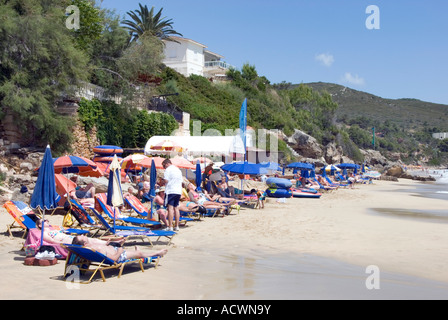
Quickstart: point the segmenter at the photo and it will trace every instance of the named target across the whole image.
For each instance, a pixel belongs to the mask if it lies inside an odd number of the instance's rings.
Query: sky
[[[294,83],[325,82],[336,83],[385,98],[413,98],[430,102],[448,104],[448,1],[444,0],[242,0],[218,1],[214,0],[103,0],[100,7],[112,9],[123,18],[127,18],[126,12],[138,9],[140,3],[156,10],[163,8],[162,16],[173,20],[173,28],[187,38],[206,45],[208,50],[224,56],[223,60],[239,69],[246,63],[255,66],[259,76],[265,76],[272,84],[284,81]]]

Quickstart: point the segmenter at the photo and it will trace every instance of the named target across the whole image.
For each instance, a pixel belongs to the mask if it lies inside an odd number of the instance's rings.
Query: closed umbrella
[[[108,184],[107,195],[107,204],[113,207],[114,213],[114,219],[113,223],[115,229],[115,207],[123,206],[124,202],[121,186],[121,170],[120,165],[118,159],[115,154],[110,167],[109,180]]]
[[[151,162],[150,173],[150,189],[149,194],[150,192],[151,203],[150,218],[152,218],[153,201],[155,196],[156,196],[155,189],[157,177],[157,172],[155,162],[153,158]]]
[[[58,203],[60,199],[60,197],[56,191],[55,175],[52,156],[50,146],[47,146],[44,155],[39,171],[38,176],[33,193],[31,197],[30,206],[33,209],[38,209],[42,214],[42,220],[45,221],[45,210],[54,210],[58,207]],[[41,241],[40,245],[41,247],[43,243],[44,223],[42,223]]]
[[[197,190],[198,192],[202,190],[200,186],[202,181],[201,167],[200,164],[199,159],[196,164],[195,181],[197,188]]]

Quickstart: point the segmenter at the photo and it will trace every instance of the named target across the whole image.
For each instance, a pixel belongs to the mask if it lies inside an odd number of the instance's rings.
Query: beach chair
[[[34,221],[31,217],[31,215],[35,215],[32,209],[28,205],[21,201],[7,201],[3,206],[11,216],[14,220],[11,225],[7,225],[7,230],[11,238],[12,236],[12,229],[19,229],[24,231],[22,238],[25,238],[26,234],[29,229],[36,228],[36,225]]]
[[[121,214],[121,210],[116,207],[114,208],[107,204],[107,195],[104,193],[100,193],[95,195],[95,200],[101,210],[111,221],[115,218],[115,222],[122,222],[125,224],[141,225],[148,226],[161,226],[161,222],[151,220],[132,217],[126,217]]]
[[[97,219],[99,223],[103,225],[105,232],[99,237],[103,237],[107,235],[111,235],[127,237],[138,237],[143,240],[146,239],[152,247],[153,244],[150,237],[157,237],[157,242],[161,237],[165,237],[169,240],[167,244],[168,246],[177,232],[172,231],[160,230],[154,230],[140,226],[110,225],[108,221],[94,208],[89,208]]]
[[[65,244],[61,245],[69,252],[66,261],[64,272],[64,277],[66,280],[71,280],[74,271],[79,271],[82,275],[89,272],[93,273],[87,281],[80,281],[80,283],[86,284],[91,283],[95,275],[99,272],[104,283],[106,279],[104,272],[106,270],[115,269],[119,269],[118,278],[122,275],[125,266],[134,263],[138,263],[142,272],[144,272],[144,264],[153,264],[155,269],[157,268],[160,257],[156,256],[145,258],[133,259],[129,259],[123,262],[119,263],[116,262],[99,252],[90,248],[72,244]]]
[[[70,203],[70,208],[66,215],[66,216],[70,214],[74,217],[78,224],[81,229],[86,229],[92,232],[94,237],[100,231],[105,228],[100,224],[96,223],[96,222],[89,213],[87,209],[75,199],[68,199],[69,205]]]
[[[320,190],[326,191],[330,191],[334,190],[334,188],[325,186],[321,184],[318,180],[319,179],[314,178],[314,181],[317,182],[320,188]]]
[[[149,211],[141,202],[138,198],[133,195],[129,195],[124,198],[126,203],[133,211],[134,212],[143,217],[147,217],[149,213]],[[185,223],[189,221],[193,221],[194,220],[190,217],[186,216],[181,216],[180,218],[180,222],[184,222]],[[151,220],[154,221],[156,220]]]
[[[7,211],[14,219],[14,221],[11,225],[7,225],[7,229],[11,238],[12,236],[12,229],[21,229],[25,231],[21,238],[25,238],[25,237],[29,230],[37,228],[36,223],[37,216],[33,211],[28,205],[21,201],[8,201],[3,205]],[[64,232],[70,234],[84,234],[88,233],[88,231],[72,228],[63,228]],[[17,223],[17,225],[13,224]]]
[[[345,187],[349,186],[349,184],[343,183],[339,182],[341,183],[334,183],[331,179],[326,176],[325,178],[328,183],[329,183],[331,187]]]

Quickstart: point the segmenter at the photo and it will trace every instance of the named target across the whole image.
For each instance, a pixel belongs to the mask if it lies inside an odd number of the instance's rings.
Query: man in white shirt
[[[179,168],[172,164],[169,159],[165,159],[162,163],[163,168],[165,169],[164,178],[166,182],[165,189],[165,204],[167,208],[168,214],[168,230],[173,231],[173,221],[175,216],[175,224],[174,231],[178,231],[179,229],[180,212],[179,209],[179,202],[182,192],[182,186],[183,180],[182,173]]]

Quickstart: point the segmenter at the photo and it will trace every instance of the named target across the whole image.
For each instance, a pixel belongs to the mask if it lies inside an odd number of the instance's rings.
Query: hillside
[[[415,99],[386,99],[364,92],[355,90],[338,84],[319,82],[305,84],[319,92],[326,91],[331,94],[332,98],[339,106],[336,112],[338,119],[350,119],[363,116],[371,119],[378,120],[382,122],[388,120],[394,122],[401,127],[408,129],[420,129],[425,126],[437,128],[444,132],[448,132],[448,105],[438,104],[423,101]]]

